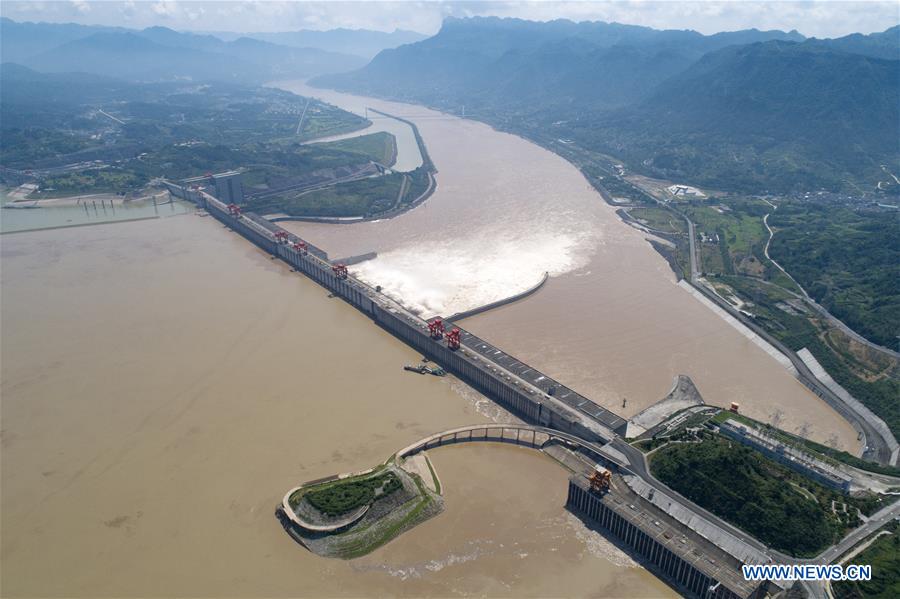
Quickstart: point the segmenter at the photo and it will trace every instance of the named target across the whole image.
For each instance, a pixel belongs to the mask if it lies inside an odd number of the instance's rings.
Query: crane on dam
[[[442,339],[445,331],[445,327],[441,318],[437,318],[432,321],[428,323],[428,327],[430,335],[432,339],[438,340]]]
[[[460,336],[461,332],[459,328],[455,327],[446,335],[448,349],[452,350],[456,350],[460,348]]]
[[[589,479],[590,487],[591,491],[601,494],[604,494],[609,491],[611,480],[611,471],[599,465],[596,465],[594,470]]]
[[[346,265],[342,263],[339,263],[332,266],[332,270],[336,278],[341,279],[346,279],[348,276],[348,270]]]

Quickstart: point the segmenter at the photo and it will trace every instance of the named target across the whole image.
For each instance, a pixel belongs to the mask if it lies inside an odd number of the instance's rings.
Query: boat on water
[[[421,374],[431,374],[435,376],[441,376],[441,377],[446,375],[446,371],[442,368],[438,366],[432,367],[427,366],[424,364],[414,365],[405,365],[404,370],[415,372]]]

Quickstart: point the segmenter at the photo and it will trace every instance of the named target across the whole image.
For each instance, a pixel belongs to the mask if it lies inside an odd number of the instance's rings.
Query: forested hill
[[[796,32],[746,30],[706,36],[693,31],[661,30],[614,23],[557,20],[545,23],[488,17],[467,19],[447,19],[437,35],[424,41],[381,52],[368,66],[355,72],[319,78],[316,84],[368,93],[413,99],[442,107],[457,108],[461,105],[490,109],[495,106],[510,103],[515,106],[577,105],[586,108],[623,106],[649,93],[656,85],[687,67],[707,52],[733,44],[777,39],[800,40],[805,38]]]
[[[602,116],[572,135],[583,136],[586,143],[604,146],[632,160],[640,160],[662,176],[687,179],[697,184],[757,191],[818,188],[838,189],[848,179],[877,181],[881,164],[898,160],[898,124],[900,120],[900,61],[835,51],[820,43],[812,44],[774,41],[726,48],[706,55],[684,72],[670,79],[636,107]]]
[[[248,33],[243,36],[285,46],[303,48],[316,48],[338,53],[359,56],[369,60],[382,50],[423,40],[428,36],[411,31],[397,30],[390,32],[340,28],[326,31],[308,30],[268,33]],[[221,33],[222,39],[227,39],[236,34]]]
[[[749,30],[705,36],[693,31],[664,31],[610,23],[532,22],[510,19],[449,19],[433,38],[380,53],[369,65],[355,72],[322,76],[312,81],[317,85],[423,103],[456,112],[461,110],[513,130],[540,130],[624,158],[633,169],[719,188],[746,191],[784,191],[815,188],[839,189],[850,183],[874,188],[879,164],[900,164],[897,130],[900,80],[900,29],[828,40],[808,39],[795,32]]]

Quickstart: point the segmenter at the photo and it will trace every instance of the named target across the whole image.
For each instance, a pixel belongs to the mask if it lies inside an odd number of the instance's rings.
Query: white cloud
[[[85,0],[72,0],[71,3],[73,7],[77,12],[81,14],[85,14],[91,12],[91,7],[90,3]]]
[[[694,29],[704,33],[748,28],[798,30],[807,35],[833,37],[855,32],[868,33],[885,29],[900,22],[900,5],[896,1],[838,0],[733,1],[729,0],[688,1],[660,0],[601,0],[590,2],[523,1],[503,2],[481,1],[446,2],[346,1],[237,1],[203,0],[105,1],[41,2],[17,0],[3,0],[3,15],[16,20],[37,20],[145,27],[164,22],[167,26],[184,29],[227,30],[241,32],[264,31],[284,31],[303,28],[329,29],[337,27],[364,28],[388,31],[398,28],[435,33],[445,17],[487,16],[491,15],[539,20],[566,18],[574,20],[601,20],[663,28]]]
[[[161,0],[152,4],[151,7],[152,12],[161,17],[166,18],[176,17],[180,13],[178,3],[174,0]]]

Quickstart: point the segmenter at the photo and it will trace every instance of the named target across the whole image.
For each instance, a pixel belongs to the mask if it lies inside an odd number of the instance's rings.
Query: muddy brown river
[[[147,597],[202,596],[449,596],[464,595],[646,597],[673,596],[670,589],[564,510],[566,472],[544,455],[521,448],[472,444],[432,451],[447,497],[447,511],[362,559],[345,562],[318,558],[290,540],[272,515],[285,490],[301,481],[368,467],[424,435],[455,426],[506,417],[492,404],[456,381],[402,372],[420,357],[354,310],[210,219],[190,214],[155,220],[0,236],[0,391],[2,532],[0,562],[3,596]],[[545,288],[522,302],[464,321],[469,329],[627,417],[664,396],[677,373],[690,374],[709,404],[741,403],[742,412],[766,420],[783,413],[782,427],[855,449],[854,431],[767,354],[683,290],[640,233],[622,224],[572,166],[553,154],[512,135],[417,107],[316,90],[313,94],[360,113],[368,105],[416,121],[439,171],[437,192],[427,203],[391,221],[337,226],[290,223],[290,227],[339,257],[377,251],[377,259],[354,266],[354,271],[424,315],[453,313],[516,293],[551,273]]]
[[[498,417],[495,406],[453,380],[404,373],[401,367],[421,357],[352,308],[270,258],[213,219],[184,214],[165,219],[0,236],[2,427],[0,576],[3,597],[197,597],[462,596],[466,595],[651,597],[674,596],[670,589],[597,534],[589,531],[564,508],[567,473],[544,455],[520,447],[475,445],[439,449],[431,453],[445,488],[447,511],[368,556],[348,562],[319,558],[290,540],[273,515],[284,491],[301,481],[368,467],[409,443],[438,430]]]
[[[572,165],[556,155],[514,135],[497,132],[486,125],[415,106],[312,88],[300,82],[281,82],[279,87],[319,98],[363,115],[366,106],[416,122],[437,169],[438,189],[426,203],[405,214],[386,221],[337,225],[290,222],[284,225],[338,257],[377,251],[378,258],[354,266],[350,270],[424,316],[453,314],[515,294],[537,283],[545,271],[552,276],[542,290],[524,301],[468,319],[462,325],[622,416],[629,417],[666,395],[678,373],[691,376],[707,403],[725,407],[736,401],[747,415],[854,452],[860,448],[853,427],[800,383],[783,365],[679,286],[665,261],[652,249],[642,233],[625,225]]]

